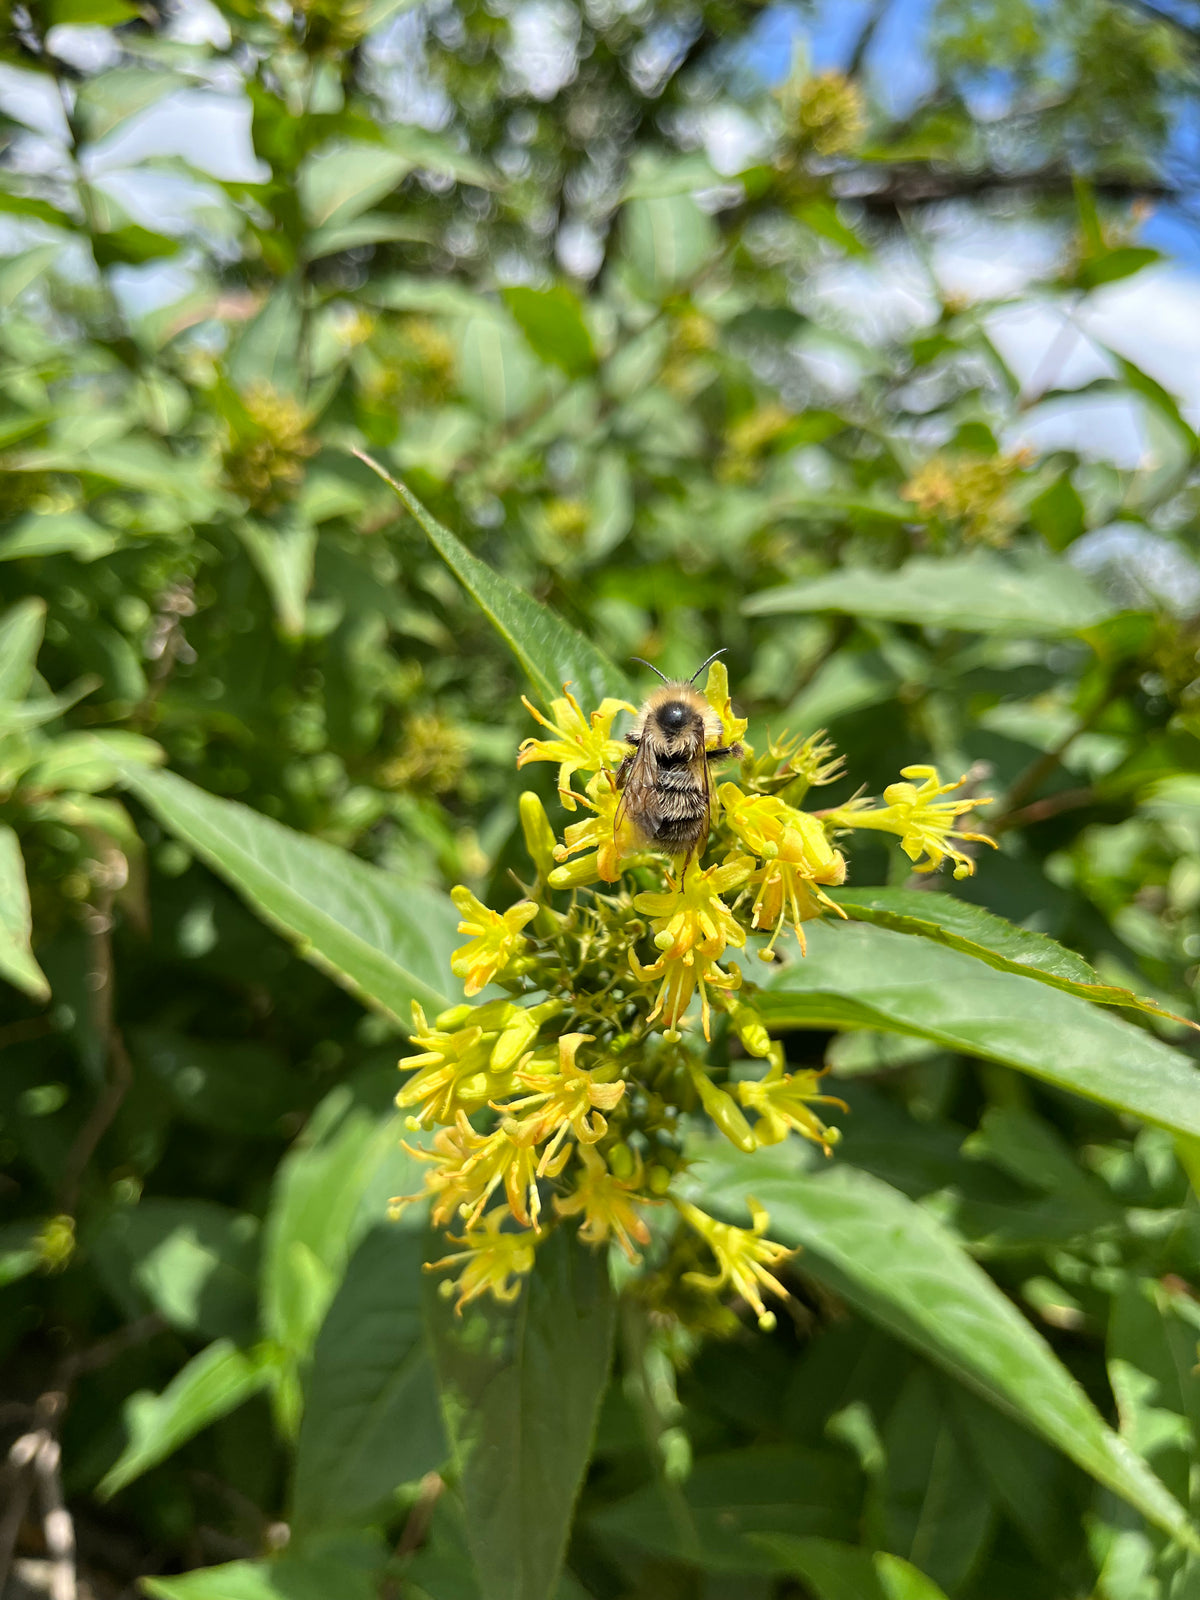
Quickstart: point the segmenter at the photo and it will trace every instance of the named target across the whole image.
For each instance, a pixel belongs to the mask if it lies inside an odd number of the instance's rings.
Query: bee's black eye
[[[660,728],[667,734],[677,734],[686,726],[691,716],[689,709],[682,702],[675,701],[667,703],[659,708],[656,715]]]

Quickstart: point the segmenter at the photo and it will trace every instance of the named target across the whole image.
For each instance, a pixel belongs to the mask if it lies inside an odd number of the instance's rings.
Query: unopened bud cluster
[[[502,1301],[515,1298],[548,1231],[576,1217],[581,1239],[596,1245],[615,1243],[633,1263],[651,1242],[652,1209],[666,1203],[712,1264],[683,1274],[692,1290],[739,1295],[771,1327],[763,1293],[786,1294],[774,1270],[789,1251],[767,1238],[768,1215],[751,1199],[752,1228],[739,1228],[709,1216],[678,1193],[686,1119],[704,1114],[737,1149],[747,1153],[798,1134],[829,1152],[838,1137],[815,1108],[829,1101],[814,1070],[790,1071],[755,1002],[756,991],[732,956],[753,942],[768,963],[787,929],[804,952],[804,922],[839,909],[827,891],[845,880],[846,863],[837,841],[850,828],[893,832],[919,872],[933,870],[948,856],[958,876],[973,870],[954,820],[983,801],[952,799],[932,767],[908,767],[878,805],[861,798],[820,814],[800,808],[810,790],[842,776],[842,763],[822,735],[773,741],[761,758],[745,740],[746,722],[733,716],[725,668],[717,662],[704,691],[721,723],[721,743],[744,749],[738,781],[719,784],[707,846],[699,859],[673,860],[641,841],[621,812],[615,773],[630,747],[611,730],[627,703],[609,698],[588,715],[567,688],[546,716],[528,707],[546,733],[521,745],[517,766],[548,760],[558,767],[558,798],[574,819],[558,836],[538,796],[525,792],[519,810],[534,877],[522,900],[498,913],[461,886],[452,891],[468,940],[450,959],[468,1000],[430,1020],[415,1006],[413,1040],[420,1052],[400,1062],[409,1076],[397,1099],[427,1141],[411,1148],[428,1165],[423,1196],[402,1197],[395,1206],[428,1196],[435,1225],[450,1229],[454,1250],[434,1267],[455,1267],[458,1308],[487,1291]],[[721,1025],[761,1069],[734,1082],[709,1062],[706,1046]],[[504,997],[476,999],[489,986]]]

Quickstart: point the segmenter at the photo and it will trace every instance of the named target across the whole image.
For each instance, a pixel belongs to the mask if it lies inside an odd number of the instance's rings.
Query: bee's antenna
[[[648,667],[653,671],[665,682],[671,682],[660,670],[651,663],[642,658],[636,657],[631,657],[630,659]]]
[[[729,647],[723,647],[716,651],[705,660],[693,675],[689,682],[694,684],[701,672],[720,656],[726,653]]]

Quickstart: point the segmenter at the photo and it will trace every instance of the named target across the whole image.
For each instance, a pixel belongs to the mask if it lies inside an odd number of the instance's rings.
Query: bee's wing
[[[617,780],[622,790],[622,797],[614,820],[614,833],[618,833],[625,818],[629,815],[652,838],[662,815],[655,785],[655,764],[647,744],[643,743],[622,764],[623,780],[619,772]]]

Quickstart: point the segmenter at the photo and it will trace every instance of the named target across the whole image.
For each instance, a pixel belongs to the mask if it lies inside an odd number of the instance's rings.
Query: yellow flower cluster
[[[612,732],[615,717],[635,708],[611,698],[589,715],[567,688],[546,715],[528,707],[546,734],[521,744],[517,763],[552,762],[563,808],[588,813],[557,836],[536,794],[522,795],[520,820],[536,876],[522,899],[499,913],[461,885],[452,891],[467,941],[450,959],[469,999],[431,1021],[415,1006],[408,1079],[397,1098],[420,1141],[410,1151],[426,1165],[424,1190],[393,1202],[397,1208],[425,1198],[438,1227],[461,1226],[452,1252],[431,1266],[454,1270],[458,1309],[484,1293],[514,1299],[546,1233],[571,1218],[590,1245],[615,1245],[635,1264],[678,1219],[713,1259],[712,1271],[683,1274],[693,1290],[733,1294],[770,1327],[764,1294],[787,1298],[779,1270],[791,1251],[767,1238],[768,1216],[751,1200],[749,1230],[711,1217],[677,1191],[685,1162],[683,1131],[698,1112],[741,1151],[750,1152],[797,1134],[829,1153],[839,1137],[815,1108],[842,1104],[823,1093],[818,1071],[787,1070],[783,1046],[772,1039],[739,958],[753,936],[767,962],[790,925],[804,954],[804,922],[842,910],[828,892],[846,879],[846,860],[837,842],[848,829],[892,832],[920,872],[951,858],[959,875],[974,868],[960,841],[986,836],[954,833],[957,818],[984,802],[957,798],[932,767],[909,767],[876,806],[862,797],[824,813],[799,809],[807,791],[841,777],[841,762],[823,734],[773,741],[759,759],[745,739],[746,721],[734,715],[725,668],[717,662],[704,690],[721,728],[719,741],[743,748],[739,781],[726,781],[713,799],[712,828],[702,857],[673,861],[633,834],[621,817],[617,771],[630,746]],[[712,1066],[686,1025],[697,995],[702,1039],[713,1039],[715,1013],[745,1054],[733,1069]]]
[[[954,456],[938,454],[925,463],[901,490],[902,497],[912,502],[925,516],[960,525],[966,542],[1001,547],[1008,544],[1021,514],[1010,493],[1033,458],[1027,450],[1019,450],[1011,453],[986,456],[964,453]]]

